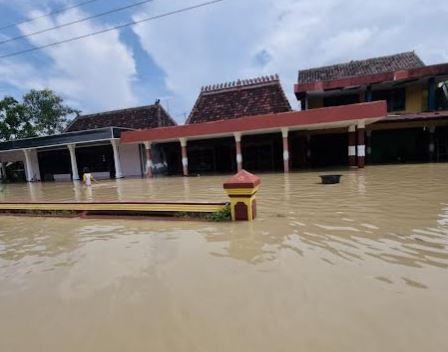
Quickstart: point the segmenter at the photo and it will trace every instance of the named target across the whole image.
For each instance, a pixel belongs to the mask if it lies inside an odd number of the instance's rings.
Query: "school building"
[[[184,125],[177,125],[160,104],[78,117],[63,134],[0,143],[1,176],[10,178],[20,173],[29,181],[40,180],[79,179],[80,172],[85,166],[101,177],[130,177],[162,175],[189,175],[213,173],[231,173],[243,168],[250,171],[282,171],[345,166],[361,168],[368,164],[448,161],[448,64],[426,66],[413,51],[394,55],[322,67],[300,70],[293,90],[302,109],[293,110],[276,75],[206,86],[202,88],[191,112]]]

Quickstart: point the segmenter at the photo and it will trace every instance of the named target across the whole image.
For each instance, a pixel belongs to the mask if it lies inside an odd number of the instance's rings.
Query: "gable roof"
[[[79,116],[74,119],[66,129],[66,132],[80,131],[108,127],[118,127],[136,129],[152,128],[177,125],[175,122],[159,103],[151,105],[124,109],[85,115]]]
[[[281,86],[278,75],[256,78],[202,87],[196,102],[185,124],[191,124],[222,120],[232,119],[244,116],[250,116],[291,111],[291,107],[287,98]]]
[[[341,79],[351,77],[356,77],[369,75],[388,72],[392,72],[417,68],[425,66],[422,60],[413,52],[406,52],[392,55],[353,61],[346,63],[300,70],[298,80],[299,84],[316,82],[317,81],[327,81]]]

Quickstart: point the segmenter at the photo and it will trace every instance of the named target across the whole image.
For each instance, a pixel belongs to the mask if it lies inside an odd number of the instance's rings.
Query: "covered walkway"
[[[99,177],[107,178],[112,177],[119,178],[123,177],[121,158],[129,162],[129,158],[136,159],[137,164],[140,165],[138,147],[127,147],[119,149],[119,138],[122,132],[128,129],[108,127],[97,129],[63,133],[58,135],[30,138],[0,143],[0,161],[3,178],[8,178],[7,166],[18,165],[15,172],[19,174],[15,180],[25,179],[30,181],[79,180],[83,168],[87,167]]]
[[[310,153],[302,148],[290,148],[291,142],[298,133],[314,133],[319,130],[326,131],[336,130],[345,135],[346,144],[345,155],[341,157],[351,166],[364,167],[365,155],[365,127],[386,117],[387,111],[386,101],[379,101],[303,111],[295,111],[273,114],[268,114],[177,126],[123,132],[121,139],[121,144],[144,144],[146,151],[146,174],[151,177],[154,172],[153,149],[162,149],[165,144],[170,143],[171,148],[176,142],[179,158],[170,158],[170,163],[179,160],[181,164],[179,168],[184,176],[188,176],[190,172],[198,170],[198,164],[201,170],[212,170],[219,173],[219,167],[226,164],[226,169],[238,171],[244,167],[250,170],[257,169],[273,170],[280,169],[288,173],[293,164],[305,155],[297,155],[299,151]],[[326,140],[329,144],[320,142],[319,146],[331,154],[333,150],[332,138]],[[169,163],[165,160],[157,160],[157,164]],[[170,169],[176,169],[172,166],[165,165]],[[218,144],[221,151],[217,152]],[[312,144],[308,143],[310,149]],[[223,146],[227,148],[225,152]]]

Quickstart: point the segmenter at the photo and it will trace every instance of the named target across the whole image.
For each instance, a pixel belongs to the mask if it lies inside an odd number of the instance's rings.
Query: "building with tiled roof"
[[[268,76],[252,79],[240,80],[233,82],[202,87],[200,94],[185,124],[193,124],[212,121],[238,118],[244,116],[250,116],[291,111],[291,107],[287,98],[281,86],[278,75],[273,76]]]
[[[149,129],[160,127],[176,126],[176,123],[157,101],[155,104],[151,105],[105,112],[81,116],[74,119],[66,129],[64,133],[47,136],[30,138],[0,143],[0,165],[3,169],[0,174],[3,178],[7,177],[6,164],[10,167],[15,164],[21,171],[17,179],[25,179],[29,181],[43,180],[47,181],[70,180],[79,180],[87,168],[97,179],[102,178],[141,177],[144,173],[144,169],[142,152],[139,146],[120,145],[119,141],[122,131]]]
[[[108,127],[117,127],[133,129],[139,129],[160,127],[173,126],[177,124],[158,102],[152,105],[117,110],[86,115],[76,117],[67,128],[65,132],[70,132],[94,129]]]
[[[448,68],[447,64],[432,65],[428,66],[413,52],[406,52],[393,55],[378,57],[321,67],[317,67],[299,71],[298,81],[294,88],[296,97],[301,103],[302,109],[316,108],[357,103],[368,101],[383,100],[387,101],[388,111],[396,113],[415,113],[425,111],[444,110],[446,106],[445,78]]]
[[[328,66],[318,67],[301,70],[299,71],[298,84],[320,81],[326,81],[352,77],[356,77],[376,74],[381,73],[419,68],[425,66],[422,60],[413,52],[405,52],[397,54],[360,60],[351,61],[346,63],[337,64]]]
[[[297,84],[293,88],[303,110],[310,110],[378,101],[385,101],[387,105],[387,116],[368,127],[365,137],[365,147],[359,149],[349,148],[349,160],[353,160],[356,155],[367,158],[370,163],[383,163],[437,161],[448,160],[448,63],[427,65],[412,51],[393,55],[372,58],[333,65],[300,70]],[[354,143],[353,134],[357,127],[352,127],[350,143]],[[359,138],[364,146],[364,137],[362,133]]]
[[[29,181],[42,180],[79,180],[86,167],[97,178],[137,177],[159,175],[200,175],[210,173],[232,173],[243,169],[251,171],[285,171],[316,168],[349,166],[363,168],[365,164],[432,162],[448,161],[448,63],[425,65],[413,51],[328,66],[301,70],[294,91],[302,110],[292,110],[277,75],[203,87],[185,124],[179,126],[159,104],[81,116],[74,120],[65,133],[0,143],[0,178],[9,179],[20,171],[21,178]]]

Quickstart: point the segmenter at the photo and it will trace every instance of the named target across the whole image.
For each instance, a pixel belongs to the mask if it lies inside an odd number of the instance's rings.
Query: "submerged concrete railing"
[[[255,218],[256,212],[255,196],[260,182],[259,178],[243,170],[225,182],[224,187],[231,199],[230,204],[226,202],[169,202],[159,201],[137,202],[29,202],[25,203],[13,202],[0,202],[0,214],[15,215],[42,216],[87,217],[129,217],[150,216],[186,218],[197,218],[214,221],[237,220],[251,220]]]

